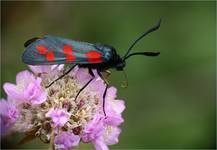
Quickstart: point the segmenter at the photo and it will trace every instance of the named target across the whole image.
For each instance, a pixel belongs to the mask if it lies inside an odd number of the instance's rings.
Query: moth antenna
[[[161,22],[161,18],[156,25],[145,32],[134,41],[128,49],[126,53],[122,58],[122,59],[126,59],[124,58],[127,57],[127,56],[130,52],[137,42],[138,42],[144,37],[150,33],[156,31],[158,29],[159,29]]]
[[[136,53],[132,53],[125,57],[124,60],[125,60],[132,56],[137,55],[150,56],[155,57],[153,56],[157,56],[161,53],[159,52],[134,52]]]
[[[121,87],[126,88],[128,87],[128,80],[127,75],[123,69],[123,72],[125,79],[123,82],[122,80]]]

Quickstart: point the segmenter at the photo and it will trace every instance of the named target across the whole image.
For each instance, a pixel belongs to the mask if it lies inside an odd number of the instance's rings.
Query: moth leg
[[[45,87],[48,88],[49,87],[57,81],[62,78],[69,73],[74,69],[76,65],[73,66],[66,72],[53,81],[47,86]]]
[[[106,84],[109,84],[108,79],[111,74],[112,73],[108,70],[107,70],[103,72],[97,71],[98,74],[101,78]]]
[[[105,90],[103,94],[103,112],[106,117],[105,106],[105,98],[107,93],[108,85],[107,83],[106,86]]]
[[[80,89],[75,98],[75,102],[76,100],[79,95],[90,83],[95,77],[94,73],[93,72],[90,68],[88,68],[89,74],[93,77]]]
[[[105,104],[105,99],[107,92],[108,86],[109,84],[107,80],[105,79],[100,71],[97,71],[98,74],[105,83],[106,85],[103,95],[103,112],[106,117]]]
[[[109,84],[108,80],[110,75],[111,75],[111,71],[107,70],[106,70],[101,73],[102,75],[101,79],[102,78],[107,84]],[[98,72],[98,74],[99,74],[99,73]]]

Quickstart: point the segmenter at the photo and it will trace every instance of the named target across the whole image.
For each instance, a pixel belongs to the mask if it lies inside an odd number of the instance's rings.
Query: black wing
[[[42,38],[32,38],[35,40],[30,40],[25,44],[26,48],[23,54],[22,59],[24,63],[32,65],[38,65],[59,64],[72,63],[75,64],[89,64],[107,62],[112,56],[112,54],[111,49],[106,48],[102,49],[96,48],[98,47],[94,44],[66,39],[58,37],[50,36],[46,36]]]

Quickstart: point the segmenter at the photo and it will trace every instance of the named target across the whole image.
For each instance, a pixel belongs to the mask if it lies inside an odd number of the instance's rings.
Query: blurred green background
[[[127,89],[120,88],[120,84],[124,79],[123,73],[119,72],[113,71],[110,84],[118,87],[118,98],[126,101],[126,109],[124,113],[125,122],[122,126],[122,132],[119,143],[110,148],[132,149],[139,148],[215,148],[216,134],[215,113],[216,75],[215,53],[216,33],[216,2],[145,2],[48,2],[2,2],[1,51],[1,87],[5,81],[15,82],[16,73],[28,68],[21,60],[21,56],[24,49],[23,44],[26,40],[36,36],[42,36],[46,34],[55,35],[94,43],[98,42],[113,45],[117,50],[119,54],[123,55],[133,40],[140,34],[154,25],[161,17],[163,20],[160,30],[151,34],[141,41],[134,49],[134,51],[160,51],[161,55],[158,57],[150,58],[141,56],[133,57],[127,61],[127,66],[125,70],[128,76],[129,86]],[[3,141],[3,145],[7,147],[12,147],[20,139],[20,135],[16,135]],[[21,148],[47,148],[38,140],[34,140],[28,144],[18,147]],[[80,148],[91,148],[91,145],[81,145]],[[5,94],[1,88],[1,97],[5,97]]]

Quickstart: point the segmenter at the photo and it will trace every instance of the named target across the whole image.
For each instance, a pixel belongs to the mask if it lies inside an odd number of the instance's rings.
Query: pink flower
[[[63,132],[61,133],[55,137],[55,141],[54,142],[56,146],[57,149],[60,150],[67,150],[72,148],[78,145],[79,145],[80,140],[80,136],[76,135],[75,135],[72,133],[67,132]]]
[[[121,130],[119,126],[124,122],[122,115],[123,110],[126,108],[123,100],[116,100],[117,94],[117,89],[113,87],[108,88],[105,100],[105,107],[106,117],[103,112],[103,96],[106,86],[104,82],[98,74],[96,70],[93,71],[95,77],[87,87],[76,97],[81,88],[91,79],[93,78],[89,73],[87,69],[76,67],[71,72],[52,84],[50,87],[45,87],[64,73],[63,65],[47,65],[45,66],[29,66],[34,73],[34,74],[27,71],[23,71],[17,74],[16,79],[16,85],[9,83],[4,83],[4,89],[9,99],[13,101],[16,105],[12,105],[8,102],[4,100],[0,103],[1,119],[1,124],[4,124],[4,129],[8,126],[13,126],[10,131],[23,132],[27,132],[39,128],[37,134],[47,141],[52,141],[54,138],[55,148],[63,150],[73,148],[79,144],[81,140],[86,143],[91,143],[95,146],[96,150],[107,150],[109,149],[108,145],[112,145],[118,143]],[[54,128],[55,133],[53,135],[50,128]],[[15,107],[19,107],[19,114]]]
[[[16,121],[18,117],[19,112],[18,111],[18,110],[14,104],[10,103],[10,102],[3,99],[1,99],[0,102],[0,115],[1,129],[1,133],[2,135],[6,134],[6,132]]]
[[[64,124],[68,121],[70,117],[70,112],[69,114],[66,110],[62,109],[55,109],[51,108],[46,114],[46,117],[50,117],[55,125],[56,126],[60,127],[64,126]]]
[[[22,102],[31,103],[29,104],[37,105],[42,103],[45,101],[46,101],[47,94],[46,93],[42,88],[40,84],[41,84],[41,78],[37,77],[37,78],[32,74],[28,71],[23,71],[19,73],[18,73],[16,77],[16,85],[9,83],[5,83],[3,87],[8,96],[11,98],[19,101]]]

